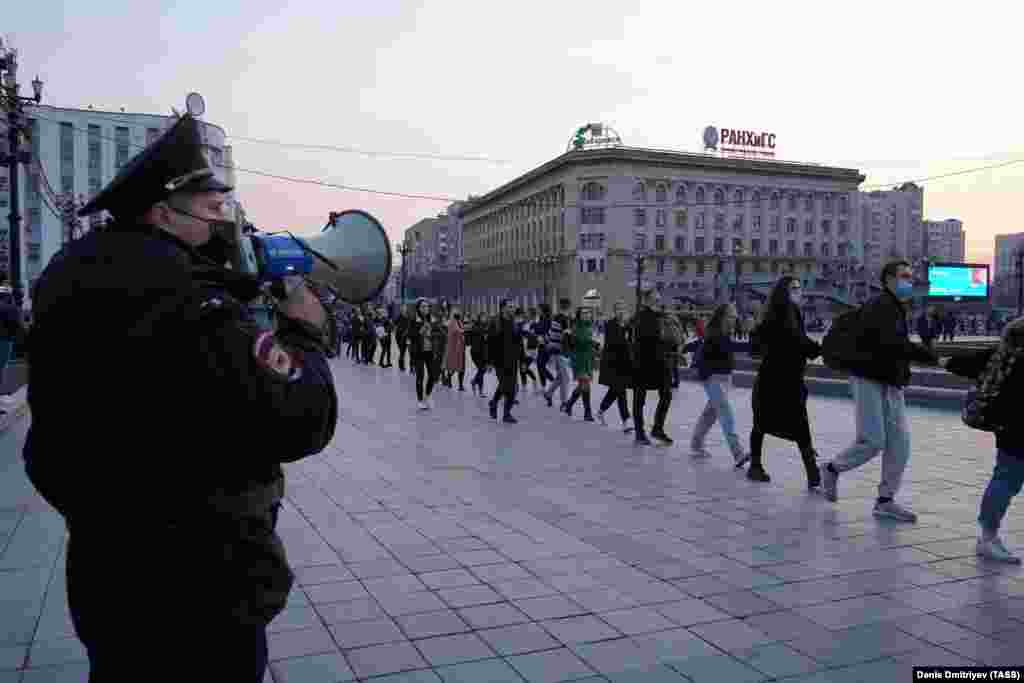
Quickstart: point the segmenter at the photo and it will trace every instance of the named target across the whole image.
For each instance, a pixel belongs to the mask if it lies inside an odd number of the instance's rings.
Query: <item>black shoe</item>
[[[560,411],[570,416],[571,416],[571,408],[569,403],[567,402],[566,402],[561,405]]]
[[[641,432],[636,435],[635,440],[635,445],[652,445],[652,442]]]
[[[517,424],[518,420],[510,414],[505,414],[502,419],[503,423],[513,424]]]
[[[553,397],[546,394],[545,393],[544,397],[548,407],[553,407]]]
[[[460,385],[458,389],[460,392],[464,392],[465,391],[465,387],[462,385]]]
[[[656,429],[651,431],[651,436],[654,438],[667,444],[672,444],[673,440],[665,433],[663,429]]]
[[[595,421],[594,417],[590,414],[586,414],[583,418],[585,422],[593,422]]]
[[[771,482],[770,476],[769,476],[762,466],[758,465],[751,465],[748,470],[746,475],[749,480],[760,482]]]
[[[519,405],[519,403],[518,399],[514,399],[512,402],[512,405]]]
[[[489,404],[489,411],[491,419],[497,419],[497,402],[493,402]]]

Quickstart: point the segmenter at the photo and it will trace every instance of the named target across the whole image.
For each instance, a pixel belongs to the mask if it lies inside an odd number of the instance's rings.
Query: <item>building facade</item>
[[[30,141],[33,164],[19,167],[22,226],[22,272],[26,296],[30,296],[32,285],[55,253],[72,237],[62,214],[61,204],[69,197],[74,197],[79,207],[105,187],[123,165],[174,123],[172,116],[34,106],[29,109]],[[208,160],[220,179],[234,187],[235,183],[231,146],[225,146],[225,132],[221,127],[203,122],[201,129]],[[6,220],[0,228],[0,269],[9,273],[9,227]],[[10,183],[5,170],[0,177],[0,212],[10,206]],[[81,221],[85,231],[106,219],[102,212]],[[232,192],[229,204],[238,208]]]
[[[927,254],[927,236],[923,226],[923,188],[913,183],[906,183],[896,188],[862,193],[859,198],[861,225],[865,248],[864,264],[869,272],[878,274],[885,262],[894,258],[905,258],[915,263]]]
[[[701,303],[733,299],[738,278],[741,286],[773,282],[781,272],[794,272],[812,287],[864,263],[866,249],[872,255],[877,248],[860,222],[858,185],[865,179],[857,170],[806,164],[735,158],[621,147],[568,152],[466,204],[462,212],[466,256],[465,299],[471,310],[495,311],[500,300],[509,297],[524,307],[568,297],[577,306],[586,290],[598,289],[606,312],[620,298],[632,306],[641,262],[641,283],[661,289],[667,298]]]
[[[950,262],[965,262],[965,232],[961,221],[957,219],[947,219],[940,221],[924,221],[923,226],[926,237],[926,255],[929,259]]]
[[[995,240],[995,247],[993,265],[993,288],[996,300],[1001,305],[1016,305],[1018,290],[1016,264],[1016,253],[1020,250],[1024,250],[1024,233],[996,235]]]
[[[406,300],[421,297],[458,302],[462,301],[462,277],[465,265],[464,259],[462,214],[465,202],[456,202],[435,217],[421,220],[406,230],[403,241],[406,252],[405,273]]]

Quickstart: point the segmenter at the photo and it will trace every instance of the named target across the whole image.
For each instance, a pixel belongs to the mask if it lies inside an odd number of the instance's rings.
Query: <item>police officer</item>
[[[321,452],[333,438],[338,400],[320,343],[326,317],[323,304],[302,284],[280,304],[276,332],[261,330],[241,301],[257,292],[244,274],[220,267],[229,259],[224,238],[215,237],[228,187],[217,180],[203,156],[197,121],[186,115],[132,160],[80,213],[108,210],[115,222],[76,241],[42,273],[35,301],[36,325],[32,333],[29,396],[32,420],[24,451],[28,476],[41,495],[63,515],[69,530],[66,564],[68,604],[75,630],[88,651],[91,683],[115,680],[205,680],[261,682],[267,665],[266,625],[283,608],[294,579],[275,529],[284,489],[282,465]]]

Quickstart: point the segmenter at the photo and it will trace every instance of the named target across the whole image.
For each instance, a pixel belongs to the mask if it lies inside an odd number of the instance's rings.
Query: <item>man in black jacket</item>
[[[400,371],[405,371],[405,359],[410,322],[410,316],[408,310],[408,306],[403,304],[401,307],[399,315],[395,322],[394,329],[395,339],[398,350],[398,365]]]
[[[500,398],[504,397],[504,409],[503,422],[514,424],[518,422],[511,414],[511,408],[515,401],[517,386],[517,369],[522,347],[522,340],[514,319],[514,304],[509,300],[503,300],[499,317],[493,323],[489,331],[488,360],[495,369],[499,382],[497,390],[489,403],[490,415],[492,419],[497,419],[497,407]]]
[[[641,298],[641,306],[633,321],[634,346],[633,397],[633,413],[636,445],[651,445],[646,435],[644,421],[644,411],[647,390],[657,390],[659,399],[655,413],[651,436],[666,444],[674,443],[664,429],[672,397],[670,373],[666,358],[666,345],[662,342],[662,314],[654,309],[661,304],[661,293],[654,288],[643,291]]]
[[[913,274],[909,263],[901,260],[888,263],[881,272],[882,293],[865,303],[860,312],[856,347],[858,352],[871,359],[851,368],[849,380],[856,404],[856,441],[822,470],[822,491],[830,501],[837,500],[838,474],[859,467],[882,453],[882,477],[874,510],[876,517],[916,522],[916,514],[894,502],[910,455],[910,436],[905,413],[904,390],[911,378],[910,362],[937,365],[938,359],[930,350],[909,340],[908,310],[905,302],[911,298],[913,287]]]
[[[117,223],[73,242],[62,259],[48,265],[38,284],[28,399],[33,418],[24,448],[26,471],[35,488],[65,519],[70,534],[66,554],[67,598],[75,632],[86,647],[93,681],[138,679],[157,665],[159,680],[194,680],[196,662],[202,662],[204,679],[261,682],[268,662],[266,626],[284,607],[294,579],[275,528],[285,488],[281,465],[321,452],[332,439],[337,419],[337,396],[321,344],[328,315],[312,290],[300,283],[280,305],[277,332],[261,328],[243,303],[260,293],[255,278],[224,268],[231,245],[218,236],[227,186],[218,181],[204,159],[197,121],[186,115],[134,159],[80,213],[108,210]],[[68,353],[68,339],[75,339],[76,353]]]

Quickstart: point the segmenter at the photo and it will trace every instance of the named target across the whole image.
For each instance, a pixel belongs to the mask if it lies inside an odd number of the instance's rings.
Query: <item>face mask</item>
[[[906,299],[910,298],[913,291],[913,283],[908,280],[901,279],[896,282],[895,292],[896,296],[901,299]]]

